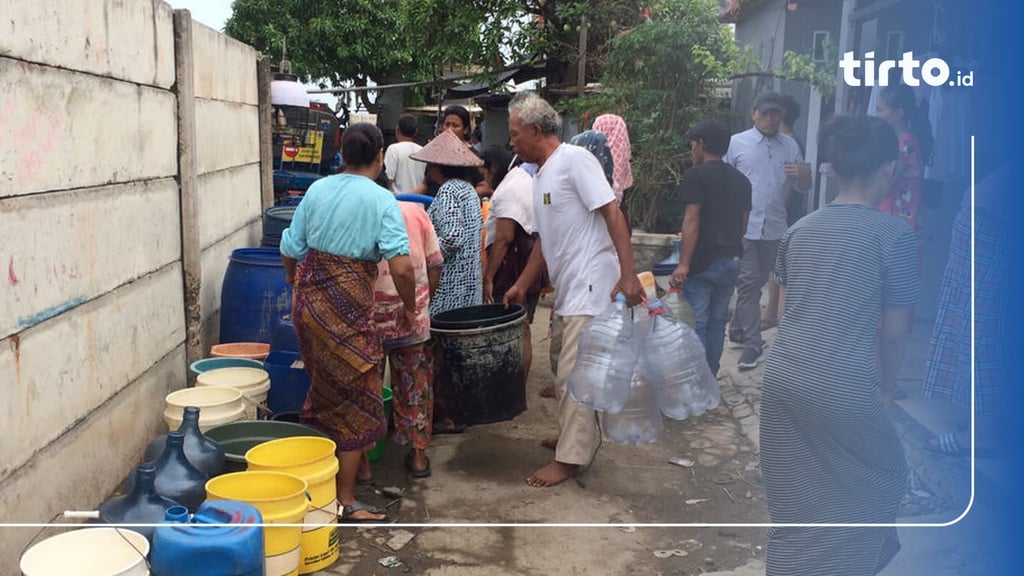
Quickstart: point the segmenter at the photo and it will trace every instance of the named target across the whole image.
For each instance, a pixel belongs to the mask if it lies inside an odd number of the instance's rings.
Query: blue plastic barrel
[[[261,244],[262,247],[278,247],[284,230],[290,226],[296,207],[297,206],[274,206],[265,211],[263,217],[263,230]]]
[[[273,414],[301,411],[310,386],[310,377],[304,367],[292,367],[300,358],[299,353],[287,351],[272,351],[264,361],[264,370],[268,373],[271,383],[267,398],[267,404]]]
[[[225,500],[206,502],[200,505],[190,522],[168,520],[156,528],[150,558],[151,575],[156,576],[265,576],[264,561],[264,541],[263,528],[259,526],[263,518],[255,507],[247,503]],[[214,526],[210,524],[232,524],[229,526]]]
[[[269,344],[279,319],[291,311],[292,288],[285,280],[284,269],[278,250],[273,248],[240,248],[233,251],[223,281],[221,299],[220,343],[259,342]]]

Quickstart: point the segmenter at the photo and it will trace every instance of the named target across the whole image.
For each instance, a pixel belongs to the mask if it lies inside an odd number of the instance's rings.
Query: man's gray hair
[[[510,115],[518,113],[519,121],[525,126],[537,126],[543,134],[551,134],[560,135],[562,127],[562,121],[560,116],[548,102],[533,92],[518,92],[509,103],[509,111]]]

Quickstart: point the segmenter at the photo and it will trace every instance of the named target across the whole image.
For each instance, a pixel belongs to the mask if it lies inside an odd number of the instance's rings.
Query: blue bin
[[[287,351],[299,353],[300,352],[297,331],[289,316],[281,318],[275,330],[271,343],[271,351]]]
[[[273,248],[241,248],[233,251],[223,281],[221,298],[220,343],[245,342],[270,343],[279,319],[291,311],[292,290],[285,280],[284,268],[278,250]]]
[[[300,412],[305,401],[310,385],[310,377],[305,368],[293,368],[292,365],[301,358],[298,352],[282,351],[272,351],[264,361],[264,367],[270,378],[271,383],[267,398],[267,405],[274,415],[287,412]]]
[[[178,518],[178,522],[166,521],[155,529],[150,559],[151,575],[156,576],[265,576],[264,559],[264,538],[261,515],[255,507],[246,503],[226,500],[206,502],[199,506],[190,523],[186,515]],[[230,526],[215,526],[210,524],[230,524]]]

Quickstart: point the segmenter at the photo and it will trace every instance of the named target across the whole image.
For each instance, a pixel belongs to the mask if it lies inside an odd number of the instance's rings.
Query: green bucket
[[[368,453],[369,462],[374,462],[379,461],[383,456],[388,437],[387,433],[377,441]],[[390,421],[392,417],[392,390],[388,387],[384,387],[382,393],[386,420]]]

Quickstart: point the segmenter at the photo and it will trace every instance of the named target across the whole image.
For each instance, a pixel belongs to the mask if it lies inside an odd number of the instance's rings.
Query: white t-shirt
[[[600,314],[611,302],[610,295],[620,275],[618,258],[604,218],[597,210],[616,200],[597,159],[584,148],[568,144],[561,144],[535,175],[533,190],[534,216],[550,278],[555,289],[554,312],[560,316]]]
[[[496,234],[496,218],[504,218],[514,220],[524,229],[527,234],[533,234],[536,230],[534,219],[532,192],[533,184],[531,175],[519,166],[509,171],[492,195],[488,218],[484,225],[487,247],[491,244]]]
[[[395,142],[386,149],[384,161],[388,180],[394,180],[392,190],[397,193],[408,193],[421,183],[424,177],[426,164],[422,162],[410,159],[409,156],[421,150],[421,146],[411,141]]]

